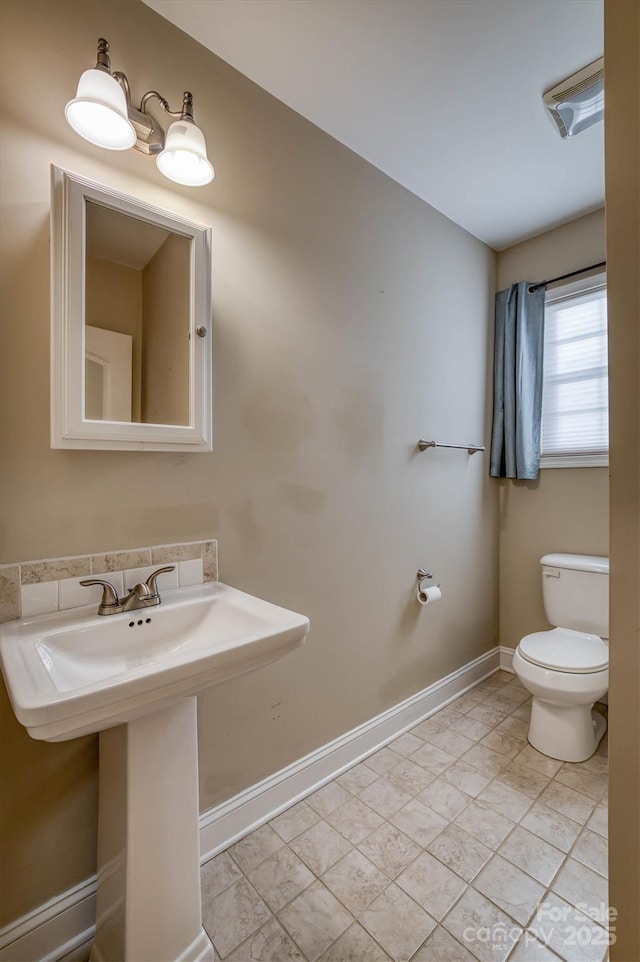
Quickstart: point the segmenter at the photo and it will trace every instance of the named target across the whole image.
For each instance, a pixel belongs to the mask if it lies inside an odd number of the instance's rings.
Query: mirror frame
[[[51,165],[51,448],[208,452],[212,450],[211,240],[209,228]],[[84,362],[86,211],[87,201],[136,218],[189,238],[191,242],[189,382],[190,425],[165,425],[149,423],[89,420],[85,418]],[[196,328],[205,328],[205,336],[197,336]]]

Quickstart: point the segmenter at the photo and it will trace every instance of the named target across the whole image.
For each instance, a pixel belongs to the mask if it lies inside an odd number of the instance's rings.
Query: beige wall
[[[543,610],[539,559],[543,554],[554,551],[608,555],[608,468],[571,469],[542,469],[538,481],[500,480],[500,560],[499,605],[500,644],[514,649],[524,634],[549,627]],[[544,280],[605,260],[605,236],[604,213],[602,209],[502,252],[498,255],[498,289],[522,280]]]
[[[189,378],[190,360],[189,356],[190,286],[190,242],[186,237],[170,234],[142,271],[143,306],[142,321],[142,421],[160,424],[189,424]]]
[[[498,256],[498,270],[497,283],[500,290],[521,280],[542,281],[606,260],[605,239],[605,209],[600,209],[500,252]]]
[[[605,138],[607,217],[607,241],[611,430],[610,457],[611,479],[611,627],[609,741],[610,771],[609,830],[610,904],[618,910],[617,940],[610,950],[613,962],[627,962],[640,958],[640,739],[640,533],[640,131],[640,7],[636,0],[605,0],[606,115]]]
[[[132,336],[132,395],[131,412],[133,421],[140,421],[141,399],[142,309],[143,303],[143,271],[87,255],[86,262],[86,282],[85,322],[95,327]]]
[[[3,4],[2,218],[4,287],[2,342],[3,562],[218,536],[223,580],[309,615],[313,626],[306,646],[278,664],[204,694],[199,705],[201,804],[206,809],[405,698],[495,645],[497,638],[497,486],[488,479],[486,458],[453,451],[415,452],[418,437],[488,440],[490,362],[495,256],[487,247],[255,86],[144,6],[127,0],[85,0],[79,17],[77,0],[7,0]],[[51,162],[212,226],[214,266],[214,452],[210,455],[49,450],[49,347],[49,166]],[[2,904],[5,922],[90,875],[95,859],[95,739],[59,745],[36,744],[20,729],[3,702],[4,873],[11,881]],[[139,152],[107,153],[82,142],[64,123],[63,110],[81,71],[92,64],[99,35],[111,41],[114,68],[127,70],[136,95],[155,86],[175,104],[189,86],[217,173],[213,184],[196,191],[171,186]],[[418,566],[429,566],[442,584],[443,602],[426,611],[412,597]]]

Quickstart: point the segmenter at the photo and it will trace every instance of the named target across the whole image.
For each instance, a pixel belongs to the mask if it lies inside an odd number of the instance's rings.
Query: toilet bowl
[[[528,740],[533,747],[549,757],[572,762],[584,761],[593,754],[606,730],[606,720],[592,708],[608,690],[608,561],[604,557],[563,554],[553,554],[542,557],[543,596],[547,617],[557,628],[529,634],[520,641],[513,658],[513,669],[533,697]]]

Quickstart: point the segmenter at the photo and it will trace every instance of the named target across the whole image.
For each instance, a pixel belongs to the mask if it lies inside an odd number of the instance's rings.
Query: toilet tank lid
[[[563,568],[593,572],[605,574],[609,574],[609,558],[605,556],[597,556],[563,553],[553,553],[544,555],[539,561],[543,566]]]

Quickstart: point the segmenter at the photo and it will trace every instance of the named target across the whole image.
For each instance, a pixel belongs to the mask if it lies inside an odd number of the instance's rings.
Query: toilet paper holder
[[[424,568],[420,568],[417,573],[416,599],[421,606],[426,606],[438,601],[441,599],[440,585],[434,583],[432,574]]]
[[[418,571],[416,576],[418,584],[419,583],[424,580],[433,581],[433,575],[425,569],[421,567]],[[440,582],[435,587],[441,587]]]

